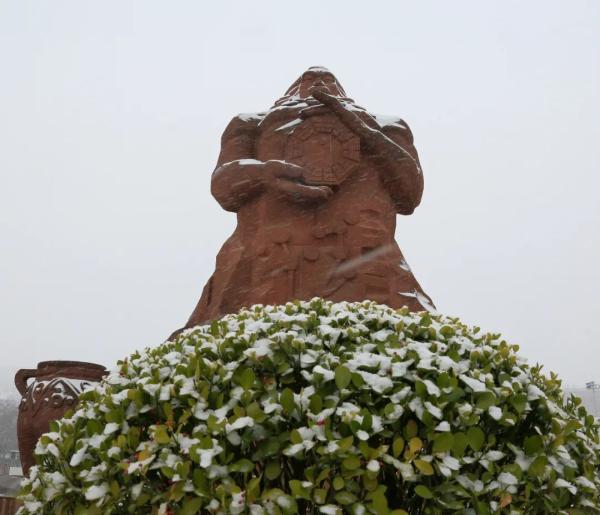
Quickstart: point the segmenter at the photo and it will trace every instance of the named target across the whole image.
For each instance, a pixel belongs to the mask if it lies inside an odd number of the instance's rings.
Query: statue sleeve
[[[211,193],[223,208],[228,211],[235,212],[249,199],[259,192],[261,185],[257,178],[256,169],[261,163],[253,160],[255,134],[259,119],[241,115],[234,118],[229,124],[223,133],[219,158],[211,179]],[[251,160],[251,166],[245,160]]]
[[[424,185],[423,175],[419,160],[418,154],[413,142],[413,135],[407,123],[399,118],[396,122],[386,125],[382,128],[382,132],[395,143],[403,148],[415,161],[409,159],[401,160],[398,164],[398,173],[401,174],[403,180],[399,181],[390,181],[389,186],[390,193],[396,202],[398,213],[403,214],[411,214],[420,203],[422,197]]]
[[[217,164],[217,168],[226,163],[240,159],[250,159],[254,157],[254,141],[258,123],[258,119],[239,115],[232,119],[226,128],[221,139],[221,150]]]
[[[414,140],[412,132],[404,120],[399,119],[397,122],[384,126],[382,130],[383,133],[403,148],[418,162],[418,154],[416,149],[414,146]]]

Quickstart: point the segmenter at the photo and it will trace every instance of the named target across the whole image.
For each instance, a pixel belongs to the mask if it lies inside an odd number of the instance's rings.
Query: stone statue
[[[394,307],[406,306],[415,311],[433,309],[433,304],[417,282],[394,239],[396,214],[410,215],[419,204],[423,190],[423,177],[410,129],[402,119],[372,115],[347,97],[341,85],[330,71],[321,67],[312,67],[306,71],[267,112],[237,115],[228,125],[222,137],[222,147],[216,168],[212,176],[211,193],[225,210],[237,213],[237,228],[218,253],[215,271],[204,288],[201,298],[185,327],[191,327],[254,304],[279,304],[295,299],[309,299],[316,296],[337,301],[373,300]]]

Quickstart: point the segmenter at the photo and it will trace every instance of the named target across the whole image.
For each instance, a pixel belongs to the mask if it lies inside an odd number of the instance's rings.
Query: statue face
[[[299,94],[300,98],[305,98],[309,97],[311,88],[316,87],[323,89],[328,93],[335,96],[343,96],[343,92],[339,88],[336,78],[329,71],[316,70],[308,69],[302,76],[299,87]]]

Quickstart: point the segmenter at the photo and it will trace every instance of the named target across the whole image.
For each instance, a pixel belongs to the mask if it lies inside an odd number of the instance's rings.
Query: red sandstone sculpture
[[[49,431],[49,422],[62,418],[68,409],[74,408],[78,402],[78,398],[83,389],[101,380],[107,372],[104,366],[90,363],[73,361],[47,361],[39,363],[37,369],[20,369],[15,376],[15,384],[22,397],[19,409],[17,428],[21,461],[23,472],[27,476],[31,466],[35,464],[33,451],[40,436]],[[30,377],[34,379],[28,386],[27,382]]]
[[[253,304],[278,304],[295,299],[308,299],[318,296],[329,299],[354,301],[369,299],[395,307],[407,306],[412,310],[432,309],[433,305],[414,277],[394,239],[396,214],[410,215],[419,204],[423,189],[423,177],[410,129],[402,119],[372,115],[348,98],[336,78],[326,68],[314,67],[307,70],[269,110],[262,113],[237,115],[228,125],[222,137],[221,151],[211,184],[212,194],[225,210],[237,213],[237,228],[221,249],[216,260],[216,270],[204,288],[201,298],[185,327],[191,327]]]

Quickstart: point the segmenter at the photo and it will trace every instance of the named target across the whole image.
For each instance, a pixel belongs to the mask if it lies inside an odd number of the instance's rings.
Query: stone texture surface
[[[61,418],[67,410],[76,406],[79,395],[83,389],[100,380],[107,372],[104,366],[90,363],[73,361],[47,361],[39,363],[36,369],[20,369],[15,376],[15,384],[22,397],[19,409],[17,424],[17,430],[23,474],[27,475],[30,467],[36,463],[33,457],[33,450],[40,436],[49,431],[49,425],[51,421]],[[29,378],[34,380],[28,384]]]
[[[185,327],[191,327],[256,303],[278,304],[295,299],[308,299],[317,296],[333,300],[359,301],[369,299],[395,307],[407,306],[416,311],[433,308],[432,302],[419,285],[394,239],[397,214],[409,215],[419,205],[423,190],[423,176],[410,129],[402,119],[372,115],[348,98],[337,79],[326,68],[314,67],[307,70],[269,110],[261,113],[237,115],[228,125],[222,137],[221,151],[211,182],[211,193],[225,210],[237,213],[237,226],[218,254],[214,273],[204,288],[201,298]]]

